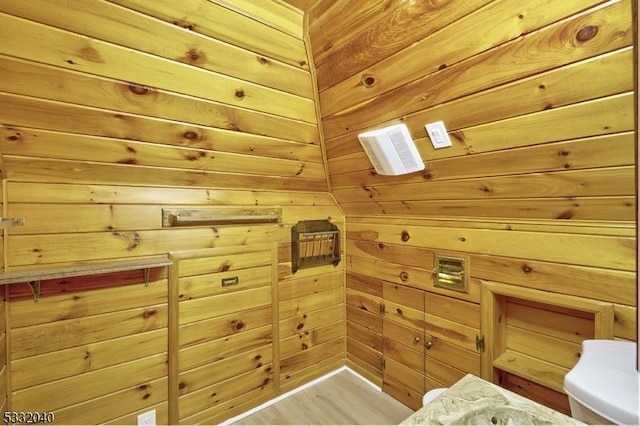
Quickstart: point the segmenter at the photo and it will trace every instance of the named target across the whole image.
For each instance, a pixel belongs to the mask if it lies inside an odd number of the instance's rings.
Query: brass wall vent
[[[309,220],[305,221],[299,221],[296,225],[292,227],[291,235],[292,241],[292,270],[294,274],[300,268],[323,264],[334,263],[336,266],[340,261],[340,232],[337,226],[326,220]]]
[[[447,255],[440,255],[436,254],[435,258],[434,279],[434,286],[451,290],[467,293],[469,292],[469,288],[468,259],[461,257],[455,257]]]

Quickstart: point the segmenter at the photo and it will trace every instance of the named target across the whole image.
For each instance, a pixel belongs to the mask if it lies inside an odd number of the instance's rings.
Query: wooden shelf
[[[508,350],[499,356],[493,362],[494,367],[550,388],[562,393],[565,393],[563,388],[564,376],[568,373],[569,369],[520,353]]]
[[[19,269],[14,269],[0,274],[0,285],[23,282],[31,282],[52,279],[92,275],[141,269],[146,270],[153,268],[163,267],[171,265],[172,261],[166,256],[157,256],[157,257],[137,259],[116,260],[110,261],[86,263],[66,266],[49,266],[38,268],[37,269],[32,267]]]

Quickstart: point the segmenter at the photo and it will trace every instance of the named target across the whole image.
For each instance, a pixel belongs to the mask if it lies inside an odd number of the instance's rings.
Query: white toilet
[[[449,388],[435,388],[425,393],[422,399],[422,402],[423,406],[427,405],[427,404],[447,390]]]
[[[610,340],[585,340],[582,344],[582,354],[580,359],[571,371],[564,377],[564,388],[569,397],[572,417],[588,424],[617,424],[636,425],[640,423],[639,414],[640,397],[639,393],[640,375],[636,369],[637,355],[636,343]]]

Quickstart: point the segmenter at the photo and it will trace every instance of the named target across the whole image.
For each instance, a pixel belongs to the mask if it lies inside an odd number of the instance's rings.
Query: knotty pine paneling
[[[144,1],[81,0],[72,4],[67,2],[8,3],[0,6],[1,36],[5,42],[0,49],[0,97],[6,107],[0,113],[0,150],[3,176],[17,199],[6,203],[18,217],[26,217],[29,226],[9,234],[6,268],[163,254],[169,251],[264,242],[287,243],[288,226],[302,219],[341,218],[341,213],[327,193],[328,184],[316,113],[316,96],[304,40],[302,12],[277,2],[256,6],[246,2],[214,2],[195,0],[181,3],[159,2],[151,8]],[[161,228],[161,209],[168,204],[195,207],[200,205],[293,207],[281,225],[225,228],[236,235],[223,244],[223,228],[199,227],[179,230]],[[96,193],[129,194],[123,199],[105,205],[95,197]],[[316,193],[323,199],[313,217],[299,208],[315,204]],[[38,214],[49,209],[49,216]]]
[[[351,8],[347,2],[320,2],[309,24],[313,53],[317,58],[321,113],[333,193],[347,215],[383,215],[433,217],[471,217],[536,220],[542,219],[635,222],[635,154],[633,26],[631,1],[541,2],[524,5],[514,0],[500,0],[485,3],[451,2],[435,5],[416,5],[391,2],[372,19],[364,16],[345,22]],[[426,166],[426,171],[398,177],[376,175],[358,142],[358,132],[398,121],[408,124]],[[434,150],[424,131],[424,123],[444,120],[454,145],[450,148]],[[434,29],[423,33],[409,30],[418,23]],[[349,61],[331,60],[349,56]],[[422,18],[437,17],[433,22]]]
[[[311,380],[326,374],[344,364],[346,355],[345,332],[345,316],[344,259],[337,265],[332,264],[300,269],[294,274],[291,273],[291,244],[280,245],[278,255],[279,269],[278,302],[277,306],[279,331],[280,384],[283,391],[291,390],[305,381]],[[343,241],[341,246],[344,253]]]
[[[417,3],[391,1],[375,11],[352,6],[349,1],[320,1],[308,12],[312,52],[317,66],[321,113],[332,191],[347,216],[347,276],[361,274],[428,291],[434,301],[426,316],[434,332],[445,334],[464,305],[478,307],[483,280],[488,280],[611,303],[616,313],[615,338],[637,340],[636,223],[637,198],[636,177],[637,124],[635,116],[634,4],[630,1],[543,1],[525,5],[517,1]],[[361,131],[399,122],[408,125],[427,170],[404,176],[377,176],[356,137]],[[469,294],[433,287],[433,257],[437,252],[469,256]],[[554,406],[566,411],[566,398],[535,383],[514,376],[504,380],[505,385],[542,402],[558,399]],[[453,144],[450,148],[434,150],[423,125],[443,119]],[[427,387],[455,380],[460,373],[452,363],[442,364],[434,357]],[[354,341],[349,346],[349,361],[371,377],[379,377],[364,351]],[[459,325],[454,345],[474,350],[474,336],[480,326],[476,323]],[[519,349],[527,351],[530,334],[522,338],[532,326],[518,325]],[[368,300],[357,289],[348,289],[347,300]],[[535,338],[544,342],[554,341],[553,333],[543,329]],[[571,318],[561,317],[563,325],[572,323]],[[564,352],[574,354],[576,342]],[[574,358],[563,360],[565,368]]]
[[[3,12],[59,28],[169,59],[190,64],[222,74],[307,97],[312,94],[312,84],[305,70],[277,61],[270,62],[266,57],[261,57],[245,49],[193,31],[185,31],[179,26],[156,19],[148,19],[143,15],[109,2],[90,0],[81,0],[74,3],[73,8],[66,7],[64,2],[56,0],[51,2],[37,1],[30,3],[27,8],[16,3],[3,6]],[[220,6],[213,5],[222,14],[243,16]],[[305,55],[303,47],[296,53]],[[295,39],[282,34],[281,38]],[[269,66],[265,66],[265,62],[269,62]]]
[[[13,194],[31,201],[11,208],[16,215],[29,216],[30,227],[15,231],[15,241],[7,267],[143,255],[150,251],[137,249],[145,231],[160,232],[161,243],[148,250],[155,252],[212,246],[221,237],[211,229],[199,228],[194,234],[177,236],[179,244],[160,227],[158,214],[163,206],[191,193],[193,187],[206,191],[206,198],[192,199],[182,204],[259,205],[262,190],[274,197],[265,205],[306,206],[308,201],[297,201],[319,192],[326,198],[327,180],[316,116],[315,96],[303,38],[301,12],[275,3],[261,6],[195,0],[178,5],[166,1],[150,7],[141,1],[84,0],[74,3],[5,4],[0,9],[3,43],[0,53],[0,70],[4,77],[0,93],[4,103],[0,141],[4,176],[10,184],[22,185]],[[52,188],[38,184],[62,183],[66,193],[85,188],[112,187],[131,195],[120,207],[105,209],[91,196],[78,203],[67,200],[45,201]],[[252,234],[265,241],[285,242],[284,227],[269,227]],[[65,246],[64,240],[84,248],[64,254],[44,248],[48,243]],[[33,215],[35,204],[57,204],[49,217]],[[146,197],[160,188],[156,208],[147,205]],[[287,225],[308,216],[301,211],[287,218]],[[329,216],[340,219],[332,199],[322,203],[335,208]],[[53,257],[29,257],[28,253],[50,253]],[[213,202],[217,190],[226,199]],[[44,246],[26,249],[23,244]],[[262,10],[270,12],[257,19]]]
[[[53,411],[57,423],[74,424],[99,423],[128,418],[128,423],[139,413],[156,408],[157,421],[161,424],[167,422],[167,280],[160,273],[145,287],[141,271],[87,277],[44,281],[42,285],[46,292],[36,304],[26,284],[16,284],[8,287],[7,300],[8,336],[11,342],[8,352],[9,367],[11,371],[10,406],[15,411]],[[95,280],[100,284],[92,288],[87,281]]]
[[[261,7],[270,10],[268,17],[264,15],[256,16],[260,7],[247,0],[187,0],[177,4],[169,0],[163,0],[151,5],[143,0],[115,0],[111,2],[179,26],[254,52],[264,52],[265,55],[297,67],[304,68],[309,66],[302,36],[302,21],[299,14],[279,2],[267,2]],[[249,27],[253,31],[238,31]],[[255,25],[257,20],[263,25]]]
[[[241,280],[252,284],[245,291],[254,302],[265,305],[246,314],[249,324],[243,338],[226,342],[213,338],[243,305],[235,298],[227,298],[215,322],[207,319],[210,310],[197,298],[186,301],[177,323],[182,325],[179,343],[195,348],[185,352],[182,361],[193,369],[186,406],[199,408],[212,392],[246,392],[247,401],[230,400],[212,410],[185,410],[188,423],[218,423],[266,398],[252,390],[268,376],[275,380],[273,396],[344,365],[344,265],[310,268],[291,275],[289,228],[300,220],[328,219],[344,229],[344,215],[330,194],[318,121],[315,84],[305,42],[304,15],[294,7],[279,2],[217,1],[200,0],[147,2],[135,0],[82,0],[73,3],[57,1],[0,5],[0,99],[0,149],[2,169],[5,214],[25,218],[25,226],[8,230],[6,244],[0,244],[3,265],[9,269],[46,267],[108,259],[113,260],[215,247],[273,245],[286,255],[278,261],[268,258],[272,273],[258,266]],[[42,299],[35,305],[27,284],[10,285],[7,334],[12,342],[2,380],[14,373],[8,389],[8,407],[18,410],[54,409],[60,423],[136,424],[136,415],[155,408],[158,424],[166,424],[173,403],[166,363],[168,354],[166,273],[152,274],[152,285],[144,288],[142,270],[114,274],[42,282]],[[162,208],[282,208],[281,224],[162,228]],[[205,371],[200,364],[213,356],[244,348],[260,347],[262,368],[236,382],[239,373],[220,362],[213,367],[222,384],[216,389],[197,388]],[[291,316],[279,318],[278,290],[264,292],[262,273],[282,285],[282,306],[291,306]],[[207,291],[193,278],[182,297],[195,297]],[[265,261],[257,257],[236,261],[234,267]],[[234,358],[231,363],[259,362]],[[317,302],[330,293],[330,303]],[[276,349],[283,340],[283,355]]]
[[[374,312],[379,302],[374,281],[382,279],[404,286],[426,290],[425,315],[426,333],[434,338],[436,351],[427,353],[428,386],[441,386],[459,379],[464,369],[474,364],[476,373],[480,374],[475,338],[483,332],[480,317],[482,308],[480,294],[483,281],[495,281],[561,295],[571,295],[611,304],[615,312],[613,334],[616,339],[633,340],[637,339],[637,285],[635,267],[635,229],[627,224],[576,223],[573,227],[550,221],[536,223],[525,221],[506,223],[500,221],[484,222],[480,219],[450,220],[422,219],[415,217],[384,217],[378,216],[347,216],[347,297],[349,321],[357,321],[358,317],[351,314],[355,309],[360,317],[366,311]],[[594,317],[583,313],[553,306],[515,300],[509,305],[508,324],[510,349],[543,359],[566,371],[576,363],[582,340],[594,337]],[[468,256],[469,293],[461,293],[433,286],[434,256],[436,255]],[[503,383],[511,389],[544,404],[552,393],[557,396],[553,408],[568,412],[566,396],[531,381],[514,376],[519,386]],[[363,350],[363,342],[348,344],[348,358],[355,368],[373,378],[380,377],[375,365],[365,360],[374,349]],[[458,349],[456,357],[447,356],[448,345]],[[395,307],[390,303],[390,310],[396,312]]]
[[[26,218],[25,226],[9,230],[12,247],[8,254],[11,266],[23,266],[73,262],[80,259],[87,260],[110,259],[163,254],[169,251],[270,242],[284,244],[290,241],[290,227],[302,219],[328,219],[342,224],[342,214],[328,194],[306,192],[293,194],[276,192],[192,189],[126,186],[37,183],[11,183],[7,185],[7,194],[15,194],[16,200],[9,202],[11,213]],[[162,208],[173,207],[200,207],[282,207],[284,223],[273,225],[162,228]],[[52,216],[60,219],[52,222]]]

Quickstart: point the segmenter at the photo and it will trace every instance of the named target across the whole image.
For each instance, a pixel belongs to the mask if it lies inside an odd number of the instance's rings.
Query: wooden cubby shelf
[[[61,266],[49,266],[41,268],[17,269],[0,273],[0,285],[5,285],[15,283],[28,283],[34,294],[34,301],[37,302],[39,298],[40,281],[44,280],[93,275],[134,270],[145,270],[145,285],[149,284],[149,273],[150,269],[169,266],[173,263],[166,255],[146,258],[104,261]]]

